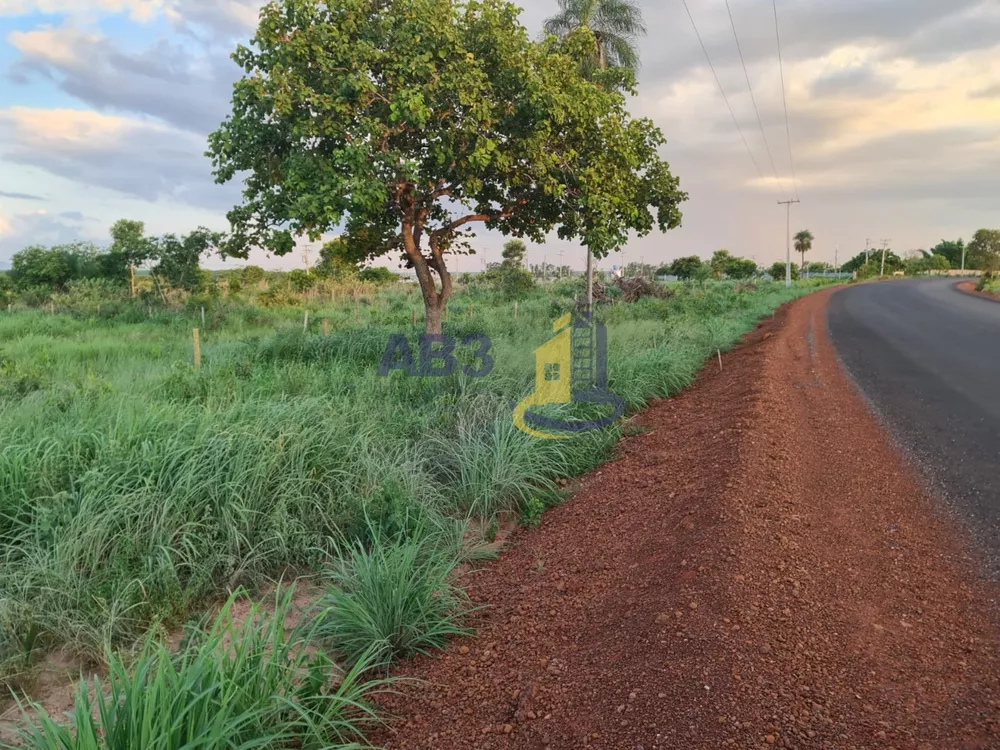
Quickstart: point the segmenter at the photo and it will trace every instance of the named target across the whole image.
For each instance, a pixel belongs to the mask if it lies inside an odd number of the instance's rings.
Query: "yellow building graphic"
[[[607,390],[606,333],[604,326],[592,320],[592,316],[569,313],[554,321],[552,338],[534,351],[535,363],[535,390],[518,404],[512,416],[516,427],[527,434],[544,439],[568,439],[574,433],[601,428],[617,420],[624,411],[623,401]],[[612,414],[597,420],[579,420],[564,422],[530,414],[531,407],[555,404],[569,404],[574,402],[613,405]]]

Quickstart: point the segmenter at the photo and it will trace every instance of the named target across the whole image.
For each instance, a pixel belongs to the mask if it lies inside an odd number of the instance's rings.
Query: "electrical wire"
[[[723,98],[738,132],[760,178],[764,181],[764,176],[741,127],[719,77],[706,47],[703,41],[692,14],[688,5],[687,0],[682,0],[684,6],[694,31]]]
[[[781,44],[777,10],[776,0],[772,0],[774,16],[776,38],[778,51],[779,69],[781,77],[782,97],[784,112],[791,175],[795,197],[799,198],[797,183],[795,173],[795,164],[793,156],[788,113],[784,75],[783,74],[783,60],[781,50]]]
[[[759,111],[750,81],[748,72],[736,29],[735,24],[729,2],[729,0],[725,0],[726,7],[728,12],[731,25],[750,94],[756,116],[767,153],[776,181],[779,179],[773,158],[765,133]]]

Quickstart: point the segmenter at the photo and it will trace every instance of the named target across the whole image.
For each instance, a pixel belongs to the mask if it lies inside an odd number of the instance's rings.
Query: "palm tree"
[[[802,260],[802,272],[806,270],[804,257],[806,252],[811,250],[814,237],[809,230],[805,230],[798,232],[795,236],[795,240],[794,244],[795,250],[801,254]]]
[[[635,0],[559,0],[559,12],[544,22],[544,32],[563,38],[579,28],[588,28],[595,38],[597,50],[593,59],[583,61],[583,72],[589,76],[594,70],[603,71],[610,67],[623,67],[635,72],[639,66],[639,57],[636,45],[637,37],[646,33],[641,12]],[[587,311],[593,310],[593,254],[587,253]]]
[[[641,12],[635,0],[559,0],[559,13],[545,21],[544,29],[547,34],[553,34],[561,38],[580,28],[588,28],[596,39],[597,47],[595,57],[584,64],[586,68],[604,70],[610,67],[621,67],[636,71],[639,66],[639,57],[636,45],[637,38],[646,33]]]

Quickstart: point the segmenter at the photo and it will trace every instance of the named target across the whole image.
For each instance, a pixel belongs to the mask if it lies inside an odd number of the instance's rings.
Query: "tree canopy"
[[[841,266],[841,270],[849,273],[856,272],[867,275],[877,275],[881,272],[882,250],[871,251],[870,259],[867,251],[862,251]],[[885,271],[890,274],[904,269],[905,263],[895,252],[890,249],[885,252]],[[865,271],[866,265],[869,270]]]
[[[624,68],[633,73],[639,68],[639,58],[636,39],[646,33],[640,8],[634,0],[559,0],[559,12],[544,22],[545,32],[564,38],[578,29],[587,28],[594,36],[595,44],[592,52],[583,58],[584,74],[592,77],[599,76],[608,68]]]
[[[168,234],[152,240],[153,248],[151,256],[157,263],[152,270],[154,275],[165,278],[172,287],[192,291],[201,286],[202,278],[200,267],[200,260],[220,243],[221,235],[201,227],[190,233],[180,237],[173,234]]]
[[[794,240],[794,245],[795,251],[800,253],[801,257],[801,266],[804,271],[805,267],[805,253],[812,249],[812,244],[815,238],[809,230],[802,230],[795,235]]]
[[[800,276],[799,268],[793,264],[787,266],[785,261],[776,261],[767,271],[773,279],[785,281],[786,276],[786,272],[790,267],[791,277],[792,281],[798,280]]]
[[[952,268],[960,268],[961,266],[965,244],[961,238],[956,241],[941,240],[939,244],[932,248],[930,252],[935,255],[939,255],[945,257]]]
[[[979,229],[967,246],[967,250],[969,258],[977,269],[982,270],[988,278],[995,278],[1000,272],[1000,230]]]
[[[350,249],[343,237],[337,237],[324,244],[319,253],[320,259],[314,270],[315,274],[321,278],[328,278],[338,280],[344,280],[356,277],[361,269],[356,261],[352,261],[350,257]]]
[[[334,5],[321,0],[276,0],[265,7],[251,47],[240,47],[234,55],[246,74],[235,86],[231,114],[209,140],[218,182],[245,176],[244,202],[229,213],[232,230],[223,252],[243,258],[256,246],[283,256],[292,250],[297,236],[317,237],[340,225],[352,261],[367,262],[397,249],[416,274],[423,290],[428,332],[439,333],[441,310],[453,287],[445,256],[467,250],[467,232],[476,222],[505,234],[541,242],[554,229],[562,239],[577,238],[599,258],[623,245],[632,231],[640,235],[680,225],[679,204],[687,198],[657,151],[666,139],[650,120],[630,117],[623,90],[607,90],[586,79],[576,61],[596,46],[593,34],[584,29],[559,40],[531,41],[518,18],[519,8],[503,0],[342,0]],[[634,90],[634,78],[628,77],[626,90]]]
[[[687,256],[676,259],[672,262],[669,268],[669,273],[678,277],[678,279],[687,280],[695,277],[705,264],[699,256]]]
[[[758,270],[754,261],[732,255],[727,249],[721,249],[714,253],[709,263],[713,277],[720,280],[725,278],[736,279],[745,279],[754,276]]]

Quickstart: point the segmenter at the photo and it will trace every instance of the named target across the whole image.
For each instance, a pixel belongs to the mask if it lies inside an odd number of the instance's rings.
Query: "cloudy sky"
[[[969,237],[978,227],[1000,227],[1000,0],[778,0],[796,186],[792,185],[771,0],[730,0],[763,128],[758,125],[724,0],[687,0],[754,158],[745,149],[680,0],[641,0],[649,33],[641,44],[640,94],[631,104],[634,114],[652,117],[669,139],[664,152],[689,195],[682,229],[632,242],[625,259],[657,262],[723,248],[767,264],[784,256],[785,213],[776,201],[796,194],[803,202],[792,209],[792,231],[808,227],[817,236],[814,259],[832,261],[837,245],[842,259],[864,248],[866,239],[890,238],[898,252],[933,245],[940,237]],[[238,201],[238,186],[215,186],[205,156],[206,136],[225,116],[236,69],[228,53],[252,35],[260,0],[0,0],[0,265],[26,244],[105,238],[109,224],[121,217],[143,219],[152,233],[187,231],[201,225],[225,230],[225,211]],[[583,265],[580,249],[555,240],[530,250],[530,261],[556,261],[563,250],[566,264]],[[524,22],[534,34],[556,5],[556,0],[525,0]],[[480,235],[485,256],[495,258],[502,239]],[[460,271],[479,267],[483,256],[458,260]],[[269,265],[301,265],[300,257]]]

